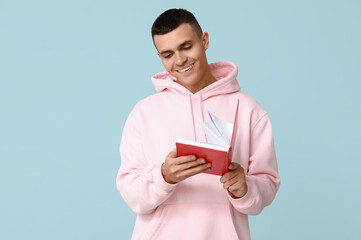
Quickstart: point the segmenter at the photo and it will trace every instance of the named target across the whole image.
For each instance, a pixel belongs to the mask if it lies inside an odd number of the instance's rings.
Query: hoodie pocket
[[[238,238],[230,211],[229,204],[211,203],[191,203],[187,204],[175,204],[163,205],[158,208],[153,219],[147,226],[148,230],[143,239],[160,240],[167,239],[178,240],[191,240],[195,239],[200,240],[217,240],[222,239],[233,240],[237,240]]]

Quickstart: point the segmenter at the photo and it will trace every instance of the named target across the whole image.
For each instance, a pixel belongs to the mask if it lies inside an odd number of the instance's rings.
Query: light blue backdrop
[[[135,217],[116,190],[115,178],[120,162],[118,151],[123,125],[130,110],[141,99],[155,92],[150,80],[151,76],[163,69],[151,41],[150,30],[151,24],[160,13],[169,8],[176,7],[186,8],[194,13],[205,31],[210,33],[209,62],[232,60],[239,66],[239,81],[243,91],[256,98],[269,113],[273,124],[276,147],[282,184],[274,203],[258,216],[250,218],[253,239],[303,240],[308,239],[361,239],[360,220],[361,176],[360,124],[361,110],[361,1],[314,1],[195,1],[185,0],[180,2],[162,1],[97,1],[93,0],[33,1],[0,0],[0,161],[0,239],[130,239]]]

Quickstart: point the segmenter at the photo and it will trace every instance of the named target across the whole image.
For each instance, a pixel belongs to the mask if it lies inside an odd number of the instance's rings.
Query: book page
[[[217,145],[206,143],[199,142],[187,140],[181,139],[177,139],[176,142],[179,143],[195,146],[196,146],[204,148],[212,149],[227,152],[229,149],[229,147],[225,147]]]
[[[212,122],[204,122],[205,125],[214,133],[219,137],[217,138],[215,138],[212,133],[211,135],[208,131],[204,130],[204,133],[205,131],[207,137],[208,143],[217,145],[224,146],[224,142],[222,140],[220,143],[219,139],[223,139],[223,137],[219,135],[217,130],[213,124]]]
[[[213,124],[215,129],[220,137],[227,142],[222,132],[222,131],[219,126],[218,126],[216,117],[207,109],[208,114],[211,120],[211,124]]]
[[[223,120],[219,118],[214,115],[208,110],[208,115],[209,113],[210,118],[216,129],[221,135],[221,136],[230,146],[231,142],[233,129],[233,124]]]
[[[215,133],[218,131],[214,131],[214,127],[209,128],[208,126],[209,124],[207,125],[198,117],[196,113],[194,113],[194,115],[203,128],[205,132],[208,139],[212,141],[212,144],[221,145],[219,146],[229,147],[230,145],[218,135]]]

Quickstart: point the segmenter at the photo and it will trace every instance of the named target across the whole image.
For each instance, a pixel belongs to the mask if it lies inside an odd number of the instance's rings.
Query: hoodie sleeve
[[[147,144],[142,141],[142,128],[144,119],[138,111],[134,109],[129,116],[124,127],[120,147],[121,165],[116,178],[117,187],[122,196],[125,201],[134,212],[138,214],[145,214],[153,211],[172,194],[176,184],[168,184],[164,179],[161,172],[161,163],[148,165],[147,163],[143,148],[143,144]]]
[[[246,195],[238,199],[234,199],[229,195],[230,201],[236,210],[244,214],[251,215],[258,215],[263,209],[263,208],[271,204],[275,196],[280,184],[280,178],[278,174],[278,170],[273,138],[271,123],[267,114],[265,113],[255,124],[251,131],[250,142],[250,149],[248,171],[246,175],[246,179],[248,188]]]

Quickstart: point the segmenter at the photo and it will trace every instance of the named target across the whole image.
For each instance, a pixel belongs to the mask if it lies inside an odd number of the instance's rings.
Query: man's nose
[[[184,65],[187,61],[187,57],[183,54],[179,52],[176,52],[175,55],[175,59],[176,57],[175,61],[176,65],[180,66]]]

